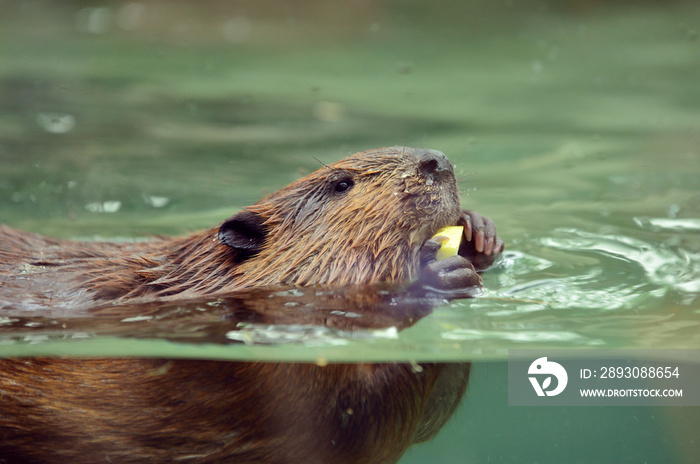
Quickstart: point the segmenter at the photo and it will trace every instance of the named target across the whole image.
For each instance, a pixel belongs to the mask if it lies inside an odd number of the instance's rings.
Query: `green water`
[[[435,441],[410,451],[402,462],[695,462],[700,450],[700,426],[693,408],[508,408],[504,365],[508,348],[700,348],[700,5],[696,2],[358,2],[339,7],[320,2],[162,3],[76,2],[0,2],[0,222],[17,228],[68,238],[126,238],[185,233],[215,224],[240,208],[327,162],[364,149],[395,144],[436,148],[446,153],[456,166],[464,205],[492,218],[506,244],[506,255],[485,277],[485,298],[453,302],[399,335],[358,340],[329,339],[289,346],[195,346],[158,341],[91,338],[2,345],[2,355],[63,354],[145,354],[244,359],[343,360],[478,360],[466,399],[456,418]]]

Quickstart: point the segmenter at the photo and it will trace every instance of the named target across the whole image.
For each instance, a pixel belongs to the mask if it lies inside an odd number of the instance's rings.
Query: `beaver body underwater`
[[[450,417],[467,387],[469,364],[336,364],[327,365],[158,359],[44,358],[0,360],[0,459],[7,462],[138,463],[150,462],[319,463],[396,463],[410,444],[430,439]],[[0,227],[0,314],[23,313],[43,308],[58,312],[89,312],[90,308],[224,295],[242,289],[272,285],[301,286],[367,284],[396,281],[459,297],[482,283],[477,273],[491,265],[504,248],[491,221],[474,212],[461,210],[452,165],[442,153],[433,150],[392,147],[359,153],[312,173],[252,205],[215,228],[185,238],[161,238],[141,243],[70,242]],[[430,239],[438,229],[450,225],[464,225],[465,231],[459,255],[436,262],[437,243]]]

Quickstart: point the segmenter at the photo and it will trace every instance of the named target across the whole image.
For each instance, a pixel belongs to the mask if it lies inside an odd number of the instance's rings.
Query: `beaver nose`
[[[423,176],[429,179],[439,180],[446,176],[453,175],[453,166],[445,155],[441,152],[435,150],[423,149],[418,153],[419,157],[419,170]]]

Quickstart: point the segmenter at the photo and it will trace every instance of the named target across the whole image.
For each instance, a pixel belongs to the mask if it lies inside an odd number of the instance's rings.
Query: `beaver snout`
[[[437,181],[452,177],[454,174],[452,165],[448,159],[442,152],[429,149],[419,149],[417,154],[419,158],[419,164],[418,164],[420,173],[428,179],[431,179]]]

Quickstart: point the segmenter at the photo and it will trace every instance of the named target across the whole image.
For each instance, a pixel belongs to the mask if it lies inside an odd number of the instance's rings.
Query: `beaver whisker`
[[[329,169],[333,169],[332,167],[325,163],[319,160],[318,158],[314,157],[313,158],[313,159],[323,166]]]

